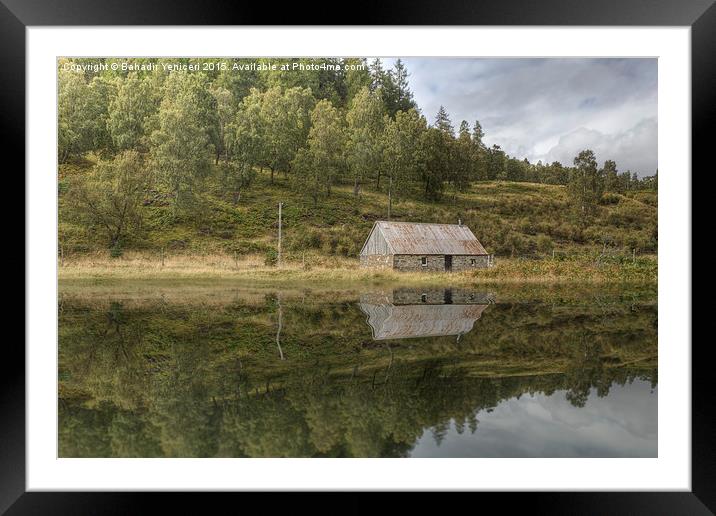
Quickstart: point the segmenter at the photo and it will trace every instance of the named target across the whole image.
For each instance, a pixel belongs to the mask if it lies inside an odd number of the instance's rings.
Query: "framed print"
[[[360,11],[349,25],[318,26],[302,12],[288,25],[264,26],[265,18],[190,4],[98,6],[4,1],[2,8],[3,112],[8,150],[26,148],[26,356],[6,365],[2,429],[3,509],[10,514],[45,511],[91,513],[145,503],[133,494],[85,494],[90,491],[536,491],[533,506],[547,511],[708,513],[714,509],[712,423],[704,388],[705,351],[691,347],[691,168],[706,157],[705,128],[713,111],[714,7],[708,2],[661,2],[645,11],[634,1],[610,8],[549,2],[540,11],[509,2],[493,5]]]

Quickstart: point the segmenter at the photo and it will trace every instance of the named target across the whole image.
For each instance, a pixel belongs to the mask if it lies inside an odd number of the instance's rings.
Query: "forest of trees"
[[[316,205],[338,185],[350,185],[358,201],[366,189],[384,194],[389,218],[393,203],[412,197],[437,202],[448,192],[464,192],[473,182],[498,180],[567,185],[576,218],[584,228],[607,194],[657,188],[657,175],[640,179],[629,171],[619,172],[615,161],[608,160],[600,167],[592,151],[584,149],[571,164],[531,162],[507,155],[498,145],[485,145],[485,134],[479,121],[453,122],[444,106],[429,120],[413,99],[405,64],[398,58],[388,70],[380,59],[257,59],[136,59],[61,59],[58,64],[58,159],[61,164],[80,160],[92,153],[98,165],[63,186],[81,224],[103,227],[111,248],[119,246],[124,235],[142,222],[142,206],[150,196],[160,196],[171,204],[174,215],[202,216],[202,193],[210,183],[219,185],[224,197],[234,205],[241,204],[242,194],[252,187],[258,173],[268,173],[272,185],[277,175]],[[292,69],[283,72],[272,69],[283,64]]]

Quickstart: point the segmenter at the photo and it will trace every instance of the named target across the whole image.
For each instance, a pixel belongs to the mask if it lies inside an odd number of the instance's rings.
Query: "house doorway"
[[[452,296],[452,290],[450,289],[445,289],[444,292],[444,304],[451,304],[453,303]]]
[[[450,255],[446,255],[445,258],[445,271],[452,271],[452,258],[454,258]]]

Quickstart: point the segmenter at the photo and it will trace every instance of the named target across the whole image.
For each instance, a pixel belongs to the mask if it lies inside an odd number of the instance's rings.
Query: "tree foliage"
[[[348,166],[354,181],[354,194],[358,195],[360,186],[364,178],[378,171],[382,165],[382,159],[384,128],[384,108],[379,93],[370,91],[365,85],[352,99],[349,111],[346,115],[347,129],[346,157]]]
[[[78,157],[90,150],[106,148],[109,141],[107,126],[107,115],[109,100],[112,94],[112,85],[102,78],[96,77],[87,82],[81,72],[60,68],[58,72],[58,159],[61,164],[71,157]]]
[[[568,186],[568,190],[579,221],[584,225],[595,214],[600,200],[604,191],[604,186],[603,171],[599,170],[593,151],[589,150],[582,150],[574,160],[574,168],[572,172]]]
[[[109,101],[107,126],[115,149],[121,151],[130,149],[147,150],[148,144],[145,138],[150,117],[157,111],[157,107],[153,102],[150,83],[140,77],[135,73],[130,73],[126,79],[117,81],[117,94]]]
[[[150,173],[145,166],[139,153],[130,149],[119,154],[112,160],[100,162],[91,174],[78,177],[69,189],[70,198],[76,208],[76,213],[92,231],[100,235],[109,248],[119,249],[126,238],[131,236],[141,229],[143,219],[141,205],[151,181]]]
[[[319,197],[322,193],[330,197],[332,185],[337,181],[344,166],[345,142],[345,131],[338,110],[327,100],[322,100],[317,103],[311,114],[311,126],[308,136],[307,146],[299,151],[295,160],[296,169],[299,175],[297,184],[308,193],[316,204]]]
[[[152,181],[145,209],[154,228],[195,221],[202,234],[219,233],[229,238],[228,226],[239,220],[238,211],[212,228],[208,217],[219,218],[224,199],[234,205],[254,198],[247,194],[258,185],[271,184],[274,192],[304,193],[306,202],[314,201],[310,216],[318,216],[318,200],[337,186],[354,192],[351,209],[367,218],[370,204],[392,216],[415,217],[405,200],[426,201],[436,210],[418,216],[440,220],[453,206],[464,205],[480,186],[479,181],[533,182],[568,187],[549,190],[559,197],[541,212],[564,211],[567,198],[579,222],[564,220],[537,223],[527,215],[535,213],[506,196],[503,214],[510,214],[510,222],[479,218],[487,234],[482,237],[503,254],[523,254],[550,247],[536,243],[540,234],[556,243],[612,240],[644,249],[656,249],[656,229],[639,227],[647,211],[656,207],[657,174],[640,178],[630,170],[618,171],[615,161],[607,159],[600,170],[596,165],[596,156],[580,154],[573,164],[531,162],[510,154],[489,136],[492,128],[477,121],[453,124],[446,106],[441,106],[430,126],[421,112],[410,89],[410,74],[403,60],[349,58],[212,59],[207,70],[198,70],[206,60],[196,58],[60,59],[58,63],[58,159],[60,163],[60,199],[87,175],[86,188],[105,188],[95,180],[95,169],[134,150]],[[323,244],[331,253],[353,254],[354,236],[323,235]],[[75,243],[88,231],[99,231],[84,213],[81,224],[65,226]],[[83,212],[81,206],[62,202],[63,213]],[[609,236],[591,226],[597,220],[611,226]],[[167,241],[184,242],[186,236],[172,235]],[[322,213],[323,220],[334,222],[333,214]],[[286,66],[288,71],[254,66]],[[128,64],[136,68],[127,70],[116,65]],[[490,209],[490,202],[475,207]],[[246,235],[254,231],[247,222]]]
[[[211,113],[211,107],[215,105],[201,78],[193,75],[173,73],[166,80],[166,92],[159,110],[159,129],[152,134],[152,145],[151,154],[152,162],[160,180],[172,195],[174,204],[177,209],[185,209],[194,205],[197,193],[202,187],[202,180],[208,175],[215,150],[212,138],[215,142],[218,135],[217,127],[213,123],[216,119]]]
[[[427,126],[425,119],[414,108],[406,112],[400,111],[396,114],[395,121],[388,118],[385,123],[384,152],[384,167],[389,177],[391,188],[391,201],[393,197],[393,191],[402,191],[404,185],[422,176],[426,158],[421,145]]]

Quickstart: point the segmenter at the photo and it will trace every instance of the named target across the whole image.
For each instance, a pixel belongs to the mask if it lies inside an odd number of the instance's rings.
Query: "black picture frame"
[[[461,25],[690,26],[692,50],[692,168],[705,168],[711,146],[708,129],[716,115],[716,7],[713,0],[544,0],[534,3],[512,0],[492,0],[473,2],[415,0],[395,3],[364,2],[348,17],[340,16],[341,22],[325,21],[332,25]],[[0,0],[0,128],[2,145],[8,149],[24,149],[25,129],[25,29],[29,26],[146,25],[248,25],[317,24],[319,13],[332,11],[314,2],[290,4],[207,2],[180,0],[106,0],[102,2],[86,0]],[[711,403],[711,392],[706,386],[708,360],[706,347],[693,347],[692,353],[692,491],[665,493],[536,493],[500,496],[501,510],[513,508],[515,504],[528,504],[531,512],[606,514],[709,514],[716,511],[716,449],[713,442],[716,431]],[[0,418],[0,514],[124,514],[144,511],[150,499],[161,497],[161,504],[167,504],[167,496],[130,493],[51,493],[25,492],[25,355],[18,342],[8,339],[5,346],[15,352],[1,363]],[[202,496],[198,502],[179,495],[172,503],[180,503],[182,513],[192,512],[194,502],[206,514],[215,503],[224,503],[231,493],[215,497]],[[372,504],[370,495],[363,497],[355,494],[355,503],[341,503],[342,508],[366,511]],[[324,501],[320,505],[331,510],[337,507]],[[25,166],[23,154],[16,168]],[[320,510],[311,499],[312,510]],[[690,341],[673,345],[690,346]],[[416,500],[425,508],[423,497]]]

